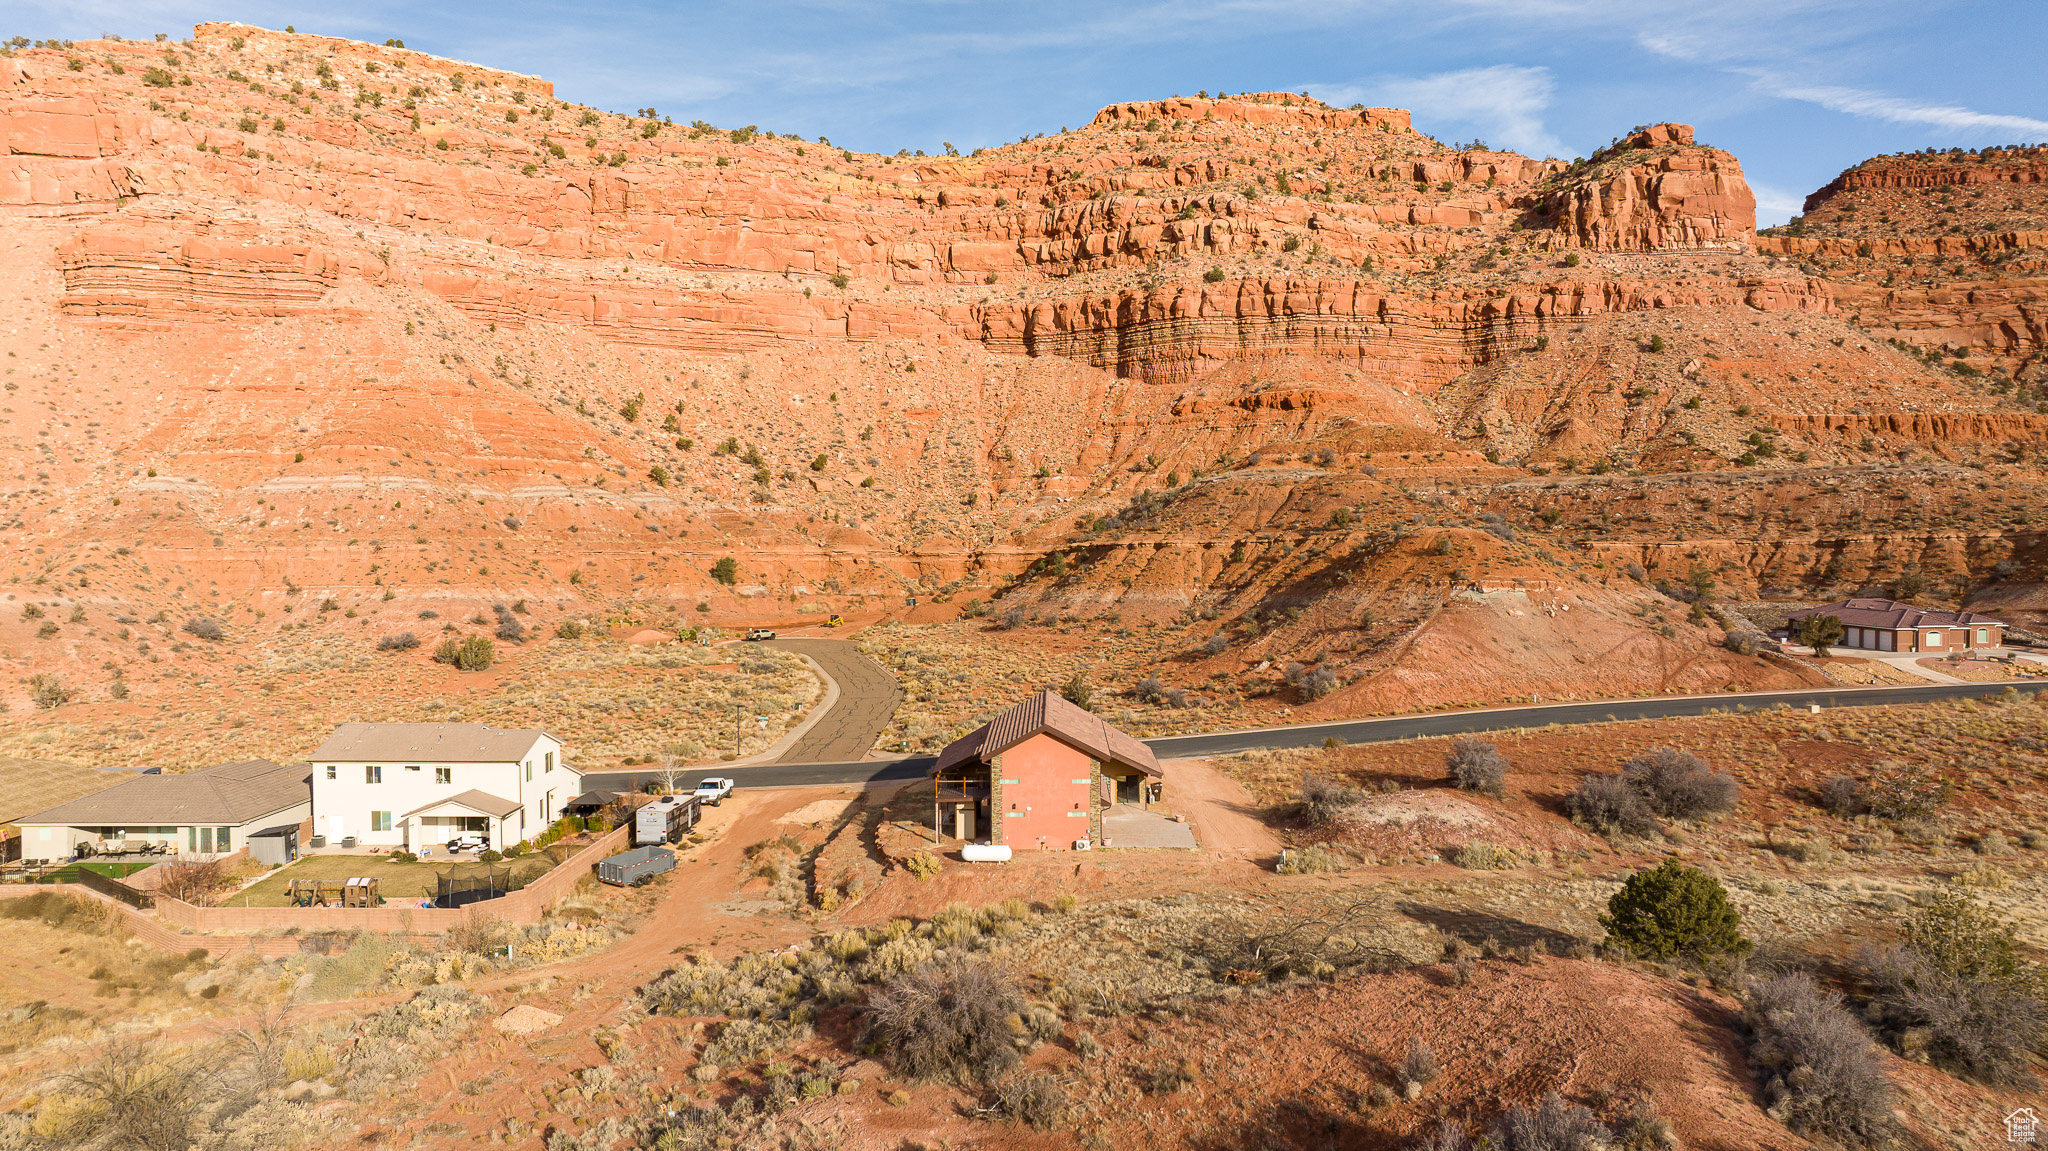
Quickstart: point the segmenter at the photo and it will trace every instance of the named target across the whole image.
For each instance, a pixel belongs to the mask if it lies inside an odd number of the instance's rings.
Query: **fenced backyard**
[[[434,895],[436,874],[449,868],[453,861],[395,862],[384,856],[348,855],[310,855],[268,873],[262,880],[221,900],[220,906],[228,908],[291,908],[290,884],[295,880],[314,880],[336,885],[357,877],[375,879],[386,906],[417,906]],[[497,865],[512,870],[515,884],[522,887],[544,875],[573,853],[573,847],[556,855],[544,852],[530,853]]]

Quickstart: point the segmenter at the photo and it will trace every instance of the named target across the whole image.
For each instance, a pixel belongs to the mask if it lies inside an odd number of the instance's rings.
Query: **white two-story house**
[[[528,839],[546,829],[581,790],[581,774],[564,763],[561,741],[539,729],[500,730],[479,724],[403,724],[354,723],[342,725],[317,749],[312,759],[313,832],[335,847],[352,836],[359,845],[419,848],[443,844],[460,834],[481,834],[497,849]]]

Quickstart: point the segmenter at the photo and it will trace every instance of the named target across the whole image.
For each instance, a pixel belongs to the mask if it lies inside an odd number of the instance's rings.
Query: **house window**
[[[371,815],[371,831],[391,831],[392,817],[391,811],[378,811],[372,810]]]
[[[405,765],[404,770],[411,772],[417,772],[421,770],[421,765]]]
[[[1943,646],[1943,632],[1937,630],[1926,632],[1925,645],[1929,647],[1938,647]]]
[[[1979,628],[1977,631],[1977,638],[1976,642],[1979,644],[1990,644],[1990,633],[1988,628]]]
[[[337,767],[334,765],[328,765],[325,770],[325,776],[327,780],[335,780],[337,777]]]
[[[531,781],[534,775],[533,768],[533,764],[530,760],[524,762],[524,777],[526,781]]]
[[[381,784],[381,766],[377,765],[366,765],[365,770],[365,780],[366,784]]]
[[[544,773],[551,773],[555,767],[555,754],[551,751],[544,754]]]
[[[448,767],[437,767],[435,770],[435,779],[437,784],[452,784],[452,768]]]
[[[197,853],[199,850],[198,835],[198,829],[194,827],[186,827],[187,849],[188,853]]]
[[[198,851],[203,854],[211,854],[214,850],[214,829],[210,827],[202,827],[198,829]]]
[[[215,847],[218,852],[227,852],[231,850],[231,827],[219,827],[215,835]]]

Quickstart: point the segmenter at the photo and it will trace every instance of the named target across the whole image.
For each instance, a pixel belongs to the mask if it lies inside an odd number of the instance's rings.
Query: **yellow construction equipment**
[[[837,628],[843,625],[843,621],[841,616],[837,613],[830,615],[824,626],[830,628]]]

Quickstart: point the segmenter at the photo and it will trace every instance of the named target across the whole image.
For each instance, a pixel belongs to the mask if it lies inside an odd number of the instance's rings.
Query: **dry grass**
[[[58,711],[0,714],[0,754],[88,762],[116,760],[185,768],[247,758],[304,759],[338,722],[372,717],[387,722],[482,722],[498,727],[547,727],[584,762],[675,753],[687,760],[712,759],[729,745],[734,705],[769,718],[770,741],[797,724],[822,689],[797,656],[770,649],[735,650],[676,644],[647,648],[607,639],[529,641],[525,646],[499,645],[500,661],[489,673],[461,673],[435,664],[422,652],[379,654],[367,628],[364,635],[290,630],[227,646],[197,647],[179,656],[179,664],[131,674],[135,697],[73,704]]]

